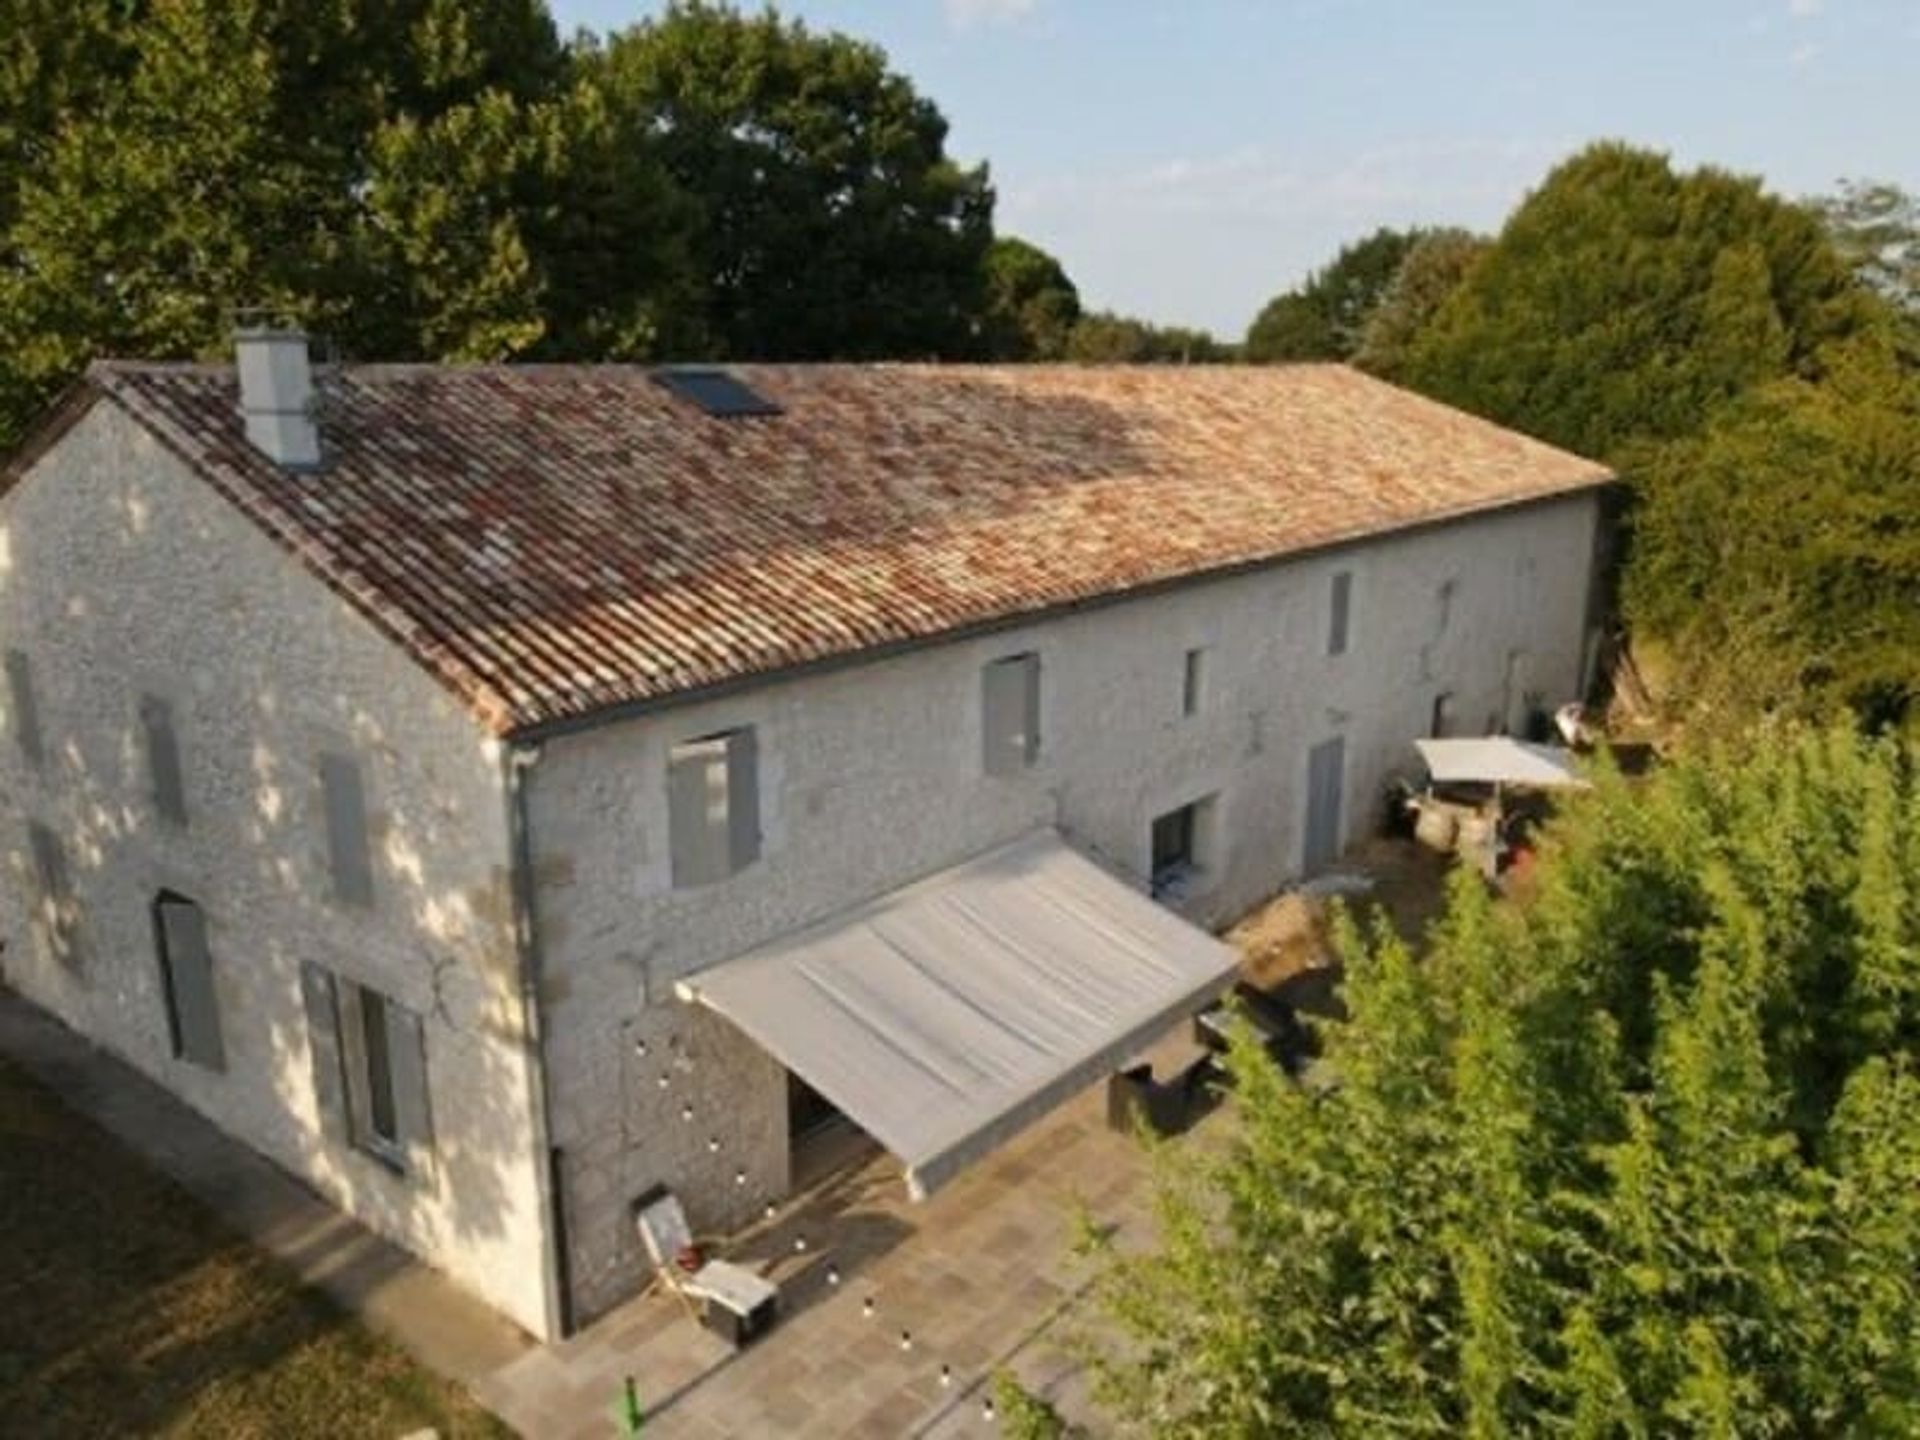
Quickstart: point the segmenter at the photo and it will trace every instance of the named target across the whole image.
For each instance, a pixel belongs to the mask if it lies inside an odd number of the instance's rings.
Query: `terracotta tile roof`
[[[900,643],[1370,534],[1592,486],[1610,478],[1602,467],[1338,366],[1234,367],[738,366],[734,372],[784,408],[776,418],[712,419],[633,367],[349,367],[323,373],[321,418],[329,460],[320,474],[284,473],[244,443],[231,367],[107,363],[90,371],[90,385],[110,396],[466,701],[499,734],[890,644]]]

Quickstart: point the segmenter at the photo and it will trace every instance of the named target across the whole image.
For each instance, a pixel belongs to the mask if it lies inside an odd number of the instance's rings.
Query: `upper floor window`
[[[1040,749],[1040,659],[1031,652],[992,661],[983,668],[982,685],[983,721],[983,765],[989,775],[1011,775],[1033,765]]]
[[[1198,714],[1205,699],[1206,663],[1206,651],[1201,648],[1192,648],[1185,651],[1183,665],[1182,714],[1189,717]]]
[[[329,752],[319,758],[330,870],[335,898],[349,904],[370,905],[375,897],[363,782],[360,767],[353,757]]]
[[[196,903],[184,896],[163,891],[154,903],[155,931],[173,1055],[215,1071],[224,1071],[225,1062],[218,1004],[204,914]]]
[[[673,884],[678,888],[720,881],[754,863],[760,852],[756,732],[749,726],[674,744],[669,755],[669,833]]]
[[[38,767],[42,762],[44,753],[37,702],[29,658],[22,651],[11,649],[5,653],[5,665],[10,723],[14,741],[23,759],[30,765]]]
[[[151,795],[157,813],[170,824],[183,827],[188,823],[180,753],[169,702],[159,697],[145,695],[140,702],[140,718],[145,737]]]
[[[1352,572],[1342,571],[1333,575],[1331,583],[1327,653],[1332,656],[1343,655],[1348,651],[1352,589]]]

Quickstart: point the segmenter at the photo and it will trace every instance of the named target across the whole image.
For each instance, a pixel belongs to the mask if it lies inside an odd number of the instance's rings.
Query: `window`
[[[1205,669],[1206,651],[1200,647],[1186,650],[1184,658],[1182,701],[1182,714],[1189,717],[1196,715],[1200,710],[1204,700]]]
[[[359,766],[352,757],[331,753],[322,755],[320,766],[330,867],[335,897],[346,904],[371,905],[374,893],[363,784]]]
[[[1012,775],[1033,765],[1038,756],[1040,741],[1040,662],[1037,654],[1026,653],[990,662],[983,670],[983,764],[987,775]]]
[[[1343,655],[1347,651],[1349,639],[1352,581],[1351,571],[1341,571],[1333,576],[1331,584],[1328,642],[1327,653],[1333,656]]]
[[[709,367],[669,366],[655,370],[653,379],[675,395],[697,406],[711,417],[723,418],[774,416],[782,413],[779,405],[754,390],[740,379],[725,370]]]
[[[30,765],[37,767],[43,762],[43,748],[37,703],[29,659],[22,651],[8,650],[5,656],[5,666],[11,727],[15,743],[23,759]]]
[[[28,826],[29,847],[38,892],[35,924],[54,958],[68,965],[76,965],[80,957],[77,944],[78,906],[72,888],[65,850],[58,836],[43,824],[33,820]]]
[[[419,1015],[374,988],[338,977],[319,965],[302,966],[302,991],[306,1009],[317,1107],[324,1132],[368,1153],[399,1173],[416,1176],[424,1173],[432,1162],[433,1146],[423,1025]]]
[[[155,931],[171,1045],[174,1056],[217,1072],[225,1070],[224,1049],[204,914],[191,899],[169,892],[161,892],[154,904]]]
[[[669,758],[669,822],[672,880],[677,888],[721,881],[752,864],[760,856],[760,837],[756,738],[752,728],[742,728],[683,742],[672,747]]]
[[[169,703],[160,697],[147,696],[140,701],[140,718],[145,735],[151,793],[155,809],[162,819],[175,826],[185,827],[187,816],[180,756]]]
[[[1437,611],[1436,618],[1436,638],[1446,635],[1451,623],[1454,602],[1458,587],[1457,579],[1449,578],[1438,587],[1436,598]]]
[[[1431,738],[1444,738],[1453,733],[1453,697],[1451,692],[1441,692],[1433,698],[1429,733]]]
[[[1190,803],[1160,816],[1152,822],[1150,837],[1150,889],[1155,898],[1173,898],[1185,893],[1207,864],[1207,851],[1211,841],[1213,800],[1209,798]]]

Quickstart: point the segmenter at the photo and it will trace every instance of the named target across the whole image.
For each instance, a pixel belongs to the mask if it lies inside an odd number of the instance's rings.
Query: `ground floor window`
[[[322,1123],[330,1135],[347,1141],[396,1170],[413,1176],[425,1171],[432,1159],[432,1133],[423,1024],[417,1013],[373,987],[333,975],[321,966],[303,966],[303,995],[307,1006],[317,1104]]]
[[[1150,886],[1155,897],[1175,898],[1188,892],[1209,863],[1213,801],[1209,798],[1195,801],[1159,816],[1152,822],[1150,840]]]

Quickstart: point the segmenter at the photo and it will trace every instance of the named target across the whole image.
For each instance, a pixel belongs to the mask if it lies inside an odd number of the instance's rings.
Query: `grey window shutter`
[[[169,703],[160,697],[147,696],[142,699],[140,706],[141,721],[145,732],[153,801],[158,814],[173,825],[185,826],[187,818],[180,754]]]
[[[673,883],[677,886],[695,886],[721,880],[730,872],[731,840],[728,748],[725,737],[711,737],[674,746],[669,763],[669,835]]]
[[[23,757],[32,765],[38,766],[43,761],[43,746],[37,704],[28,657],[21,651],[9,649],[5,656],[5,666],[14,739]]]
[[[175,1054],[214,1071],[224,1071],[224,1052],[212,966],[203,913],[198,905],[183,899],[173,898],[160,901],[159,914]]]
[[[1352,581],[1352,572],[1341,571],[1332,578],[1328,654],[1341,655],[1347,651],[1349,639]]]
[[[373,901],[373,880],[361,770],[352,757],[326,753],[320,760],[330,862],[336,898],[349,904],[368,905]]]
[[[318,965],[304,961],[301,967],[302,996],[306,1013],[316,1106],[324,1135],[331,1141],[345,1143],[350,1136],[342,1056],[339,1015],[333,974]]]
[[[77,964],[79,956],[74,932],[77,921],[77,913],[63,846],[56,833],[35,820],[28,827],[30,849],[39,890],[40,916],[48,943],[57,958],[68,965]]]
[[[1030,764],[1038,752],[1039,696],[1039,661],[1036,655],[1022,655],[992,662],[983,669],[983,764],[987,774],[1004,775],[1015,773]]]
[[[759,788],[756,733],[752,728],[746,728],[730,733],[727,738],[726,771],[727,815],[730,869],[737,872],[753,863],[760,854]]]
[[[413,1174],[426,1174],[433,1158],[433,1139],[423,1024],[419,1014],[388,999],[385,1004],[389,1064],[399,1141],[405,1152],[407,1170]]]

